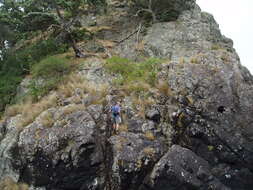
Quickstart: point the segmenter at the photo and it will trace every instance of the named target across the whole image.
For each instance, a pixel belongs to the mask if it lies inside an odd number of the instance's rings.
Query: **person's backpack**
[[[120,108],[118,107],[120,106],[112,106],[112,109],[111,109],[114,116],[120,115],[119,114]]]

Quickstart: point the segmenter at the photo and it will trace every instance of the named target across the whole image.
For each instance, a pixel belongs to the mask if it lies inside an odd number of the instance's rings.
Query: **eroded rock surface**
[[[124,10],[128,5],[122,1],[118,4],[110,3],[120,10],[120,15],[111,23],[111,27],[117,26],[119,31],[104,31],[98,34],[103,40],[111,40],[118,44],[110,49],[124,57],[136,59],[141,55],[164,58],[169,61],[161,65],[157,74],[159,82],[163,81],[166,94],[154,89],[150,94],[154,100],[150,108],[140,113],[134,107],[141,107],[135,104],[130,95],[122,95],[119,89],[114,89],[112,81],[118,76],[112,76],[105,72],[102,61],[98,59],[89,61],[83,66],[77,74],[85,77],[93,86],[107,84],[110,88],[108,94],[103,94],[105,101],[98,101],[95,93],[88,93],[80,99],[80,88],[75,89],[74,96],[61,100],[61,104],[46,110],[42,113],[31,123],[22,129],[18,128],[20,115],[8,119],[0,124],[0,179],[11,176],[15,182],[24,182],[30,185],[30,189],[57,190],[70,190],[74,189],[89,190],[101,189],[112,190],[126,190],[177,189],[188,190],[192,189],[243,190],[251,190],[253,183],[253,108],[253,78],[247,69],[240,64],[240,60],[233,47],[233,42],[222,35],[216,22],[210,14],[202,12],[193,0],[187,0],[177,1],[153,1],[154,12],[161,13],[158,17],[166,13],[165,7],[170,6],[171,18],[147,27],[135,16],[129,16]],[[118,134],[113,134],[109,111],[112,98],[122,99],[122,107],[124,124]],[[138,6],[146,9],[146,1],[137,1]],[[66,111],[74,104],[79,106],[78,110]],[[101,22],[98,18],[97,25]]]

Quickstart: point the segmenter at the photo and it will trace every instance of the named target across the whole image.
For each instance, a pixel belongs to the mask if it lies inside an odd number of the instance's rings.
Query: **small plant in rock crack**
[[[143,149],[143,152],[147,155],[152,157],[152,155],[153,157],[155,153],[155,149],[151,147],[147,147]]]
[[[144,136],[149,140],[153,141],[154,139],[155,141],[155,138],[154,134],[150,131],[146,131],[148,132],[145,132]]]

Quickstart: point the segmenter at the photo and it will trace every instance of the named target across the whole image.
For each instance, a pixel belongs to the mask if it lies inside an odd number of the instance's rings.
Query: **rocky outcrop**
[[[11,176],[14,180],[26,182],[36,187],[44,187],[47,189],[81,189],[96,188],[98,185],[98,174],[101,168],[102,159],[100,147],[97,141],[99,137],[97,130],[97,121],[102,127],[103,123],[101,106],[92,106],[84,110],[77,111],[67,115],[63,113],[64,107],[60,110],[52,109],[46,111],[39,116],[33,123],[28,126],[19,134],[20,130],[16,130],[17,123],[14,118],[1,125],[1,170],[1,176],[2,180],[6,176]],[[45,126],[41,119],[47,112],[52,113],[52,117],[57,121],[51,126]]]
[[[192,57],[196,56],[200,53],[204,51],[210,51],[216,49],[220,49],[227,50],[230,52],[234,52],[233,47],[233,41],[223,36],[220,31],[218,25],[214,19],[213,16],[207,13],[201,12],[200,8],[196,4],[193,10],[184,11],[179,17],[176,21],[172,22],[156,23],[148,30],[148,34],[144,38],[145,50],[150,56],[161,57],[166,57],[172,60],[186,59]]]
[[[153,170],[145,184],[142,189],[169,189],[173,190],[182,189],[188,190],[186,189],[224,189],[230,189],[226,187],[220,182],[211,174],[210,167],[207,161],[199,157],[191,151],[185,148],[183,148],[177,145],[173,145],[170,149],[159,161],[155,166]]]
[[[84,189],[96,181],[99,165],[101,161],[99,155],[99,150],[97,149],[95,136],[96,132],[96,123],[87,111],[80,111],[61,118],[66,121],[66,125],[55,123],[52,127],[48,129],[40,123],[36,121],[27,127],[21,132],[18,146],[19,148],[19,153],[17,159],[21,159],[20,168],[22,172],[21,180],[28,181],[35,186],[45,186],[49,189]],[[55,110],[49,110],[56,114]]]
[[[166,12],[165,7],[170,7],[169,11],[176,14],[163,22],[159,22],[145,28],[141,18],[131,17],[123,11],[126,4],[116,6],[116,10],[120,9],[120,14],[111,25],[121,31],[104,31],[96,35],[105,40],[114,40],[117,45],[106,51],[109,55],[116,52],[122,56],[137,59],[140,55],[163,58],[169,61],[160,65],[157,74],[158,81],[163,83],[166,93],[150,88],[150,95],[155,101],[145,110],[140,113],[134,108],[139,106],[132,100],[130,95],[124,93],[112,86],[117,75],[109,75],[103,68],[103,62],[99,59],[87,61],[77,74],[86,77],[92,86],[98,86],[106,83],[110,90],[105,94],[99,96],[104,101],[97,101],[97,95],[91,92],[80,99],[80,88],[75,90],[74,96],[63,99],[60,104],[44,111],[30,124],[22,129],[18,128],[20,115],[8,119],[0,124],[0,179],[11,176],[15,182],[27,182],[32,189],[37,188],[59,190],[79,189],[84,190],[106,189],[123,190],[179,189],[186,190],[195,189],[250,190],[253,184],[253,132],[252,128],[253,102],[253,78],[245,67],[241,65],[238,56],[233,48],[233,42],[221,34],[218,25],[210,14],[202,12],[193,0],[187,0],[177,1],[172,0],[168,1],[153,1],[153,11],[161,15]],[[124,124],[118,133],[113,134],[109,111],[112,100],[122,100],[122,107]],[[147,8],[143,3],[148,1],[137,1],[138,7]],[[69,112],[71,106],[79,107]],[[97,17],[97,25],[101,22]]]
[[[155,15],[156,19],[160,21],[167,21],[165,22],[176,20],[181,13],[186,10],[191,10],[195,5],[195,0],[151,0],[135,0],[133,1],[136,7],[142,8],[143,9],[148,9],[152,10]]]
[[[152,141],[143,135],[139,134],[134,134],[129,132],[127,133],[123,133],[117,136],[110,137],[110,141],[112,148],[113,157],[112,170],[112,177],[114,180],[114,186],[117,185],[115,189],[130,189],[134,190],[139,188],[147,174],[151,171],[154,165],[164,153],[164,145],[161,141],[152,139]]]

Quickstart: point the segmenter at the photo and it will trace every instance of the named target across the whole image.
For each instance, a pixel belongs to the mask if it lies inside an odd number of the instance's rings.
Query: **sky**
[[[251,72],[253,75],[253,0],[197,0],[197,4],[201,7],[202,11],[208,12],[212,14],[218,23],[220,27],[222,33],[227,37],[231,38],[234,42],[234,47],[239,55],[241,60],[242,65],[246,66]]]

